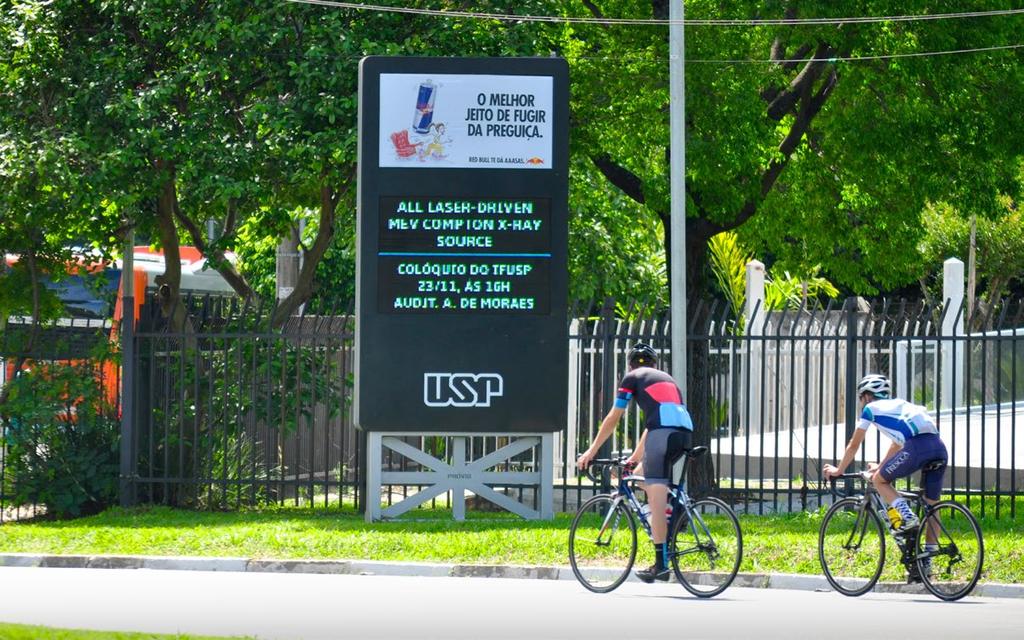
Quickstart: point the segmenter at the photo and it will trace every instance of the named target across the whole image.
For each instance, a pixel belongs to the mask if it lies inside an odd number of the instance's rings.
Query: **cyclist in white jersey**
[[[905,531],[920,525],[917,517],[904,498],[900,497],[892,482],[898,478],[905,477],[932,462],[941,461],[941,466],[923,472],[922,479],[926,502],[933,504],[939,501],[948,454],[934,421],[925,408],[897,398],[890,398],[891,386],[887,377],[877,374],[869,374],[860,381],[857,389],[862,408],[861,418],[838,466],[827,464],[822,468],[825,480],[842,474],[855,457],[864,439],[867,429],[873,424],[893,442],[881,463],[869,465],[869,469],[875,471],[871,481],[883,499],[899,512],[901,522],[900,530]],[[926,550],[934,541],[934,532],[928,531]]]

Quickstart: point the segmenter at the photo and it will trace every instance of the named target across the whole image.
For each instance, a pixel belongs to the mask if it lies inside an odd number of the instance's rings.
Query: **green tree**
[[[238,249],[243,227],[246,242],[265,247],[288,233],[294,210],[313,212],[303,268],[294,292],[275,311],[272,324],[279,325],[316,289],[316,275],[336,236],[342,248],[353,246],[358,64],[364,55],[530,55],[550,51],[536,26],[357,11],[264,0],[122,3],[92,2],[19,2],[2,16],[3,43],[12,55],[2,62],[2,105],[13,115],[42,95],[46,122],[18,123],[36,140],[76,139],[68,154],[91,171],[78,177],[95,193],[101,193],[165,251],[167,270],[160,279],[162,309],[176,327],[185,325],[185,311],[179,300],[179,245],[196,245],[241,297],[252,299],[258,294],[247,276],[224,258],[225,250]],[[221,232],[216,239],[206,236],[204,221],[215,219]],[[526,2],[521,8],[538,12],[545,3]],[[352,253],[343,249],[334,255],[351,262]]]
[[[1024,283],[1024,221],[1017,200],[1009,195],[998,198],[1002,209],[993,215],[975,218],[975,254],[977,279],[976,296],[969,306],[972,311],[970,321],[975,328],[981,328],[982,324],[992,320],[990,313],[1009,291],[1011,285]],[[971,221],[948,203],[936,203],[926,206],[923,217],[924,235],[919,246],[923,272],[920,282],[923,295],[934,300],[941,288],[940,281],[943,261],[952,257],[968,262],[971,238]]]
[[[308,249],[307,266],[293,297],[283,304],[275,325],[310,294],[314,269],[332,239],[337,208],[350,189],[354,153],[343,153],[353,137],[345,127],[327,127],[345,113],[345,98],[352,93],[351,75],[336,72],[352,62],[337,51],[317,52],[329,35],[344,31],[346,16],[316,20],[308,18],[309,11],[268,2],[155,2],[147,3],[53,3],[43,12],[35,2],[17,6],[6,17],[5,30],[14,49],[37,48],[47,39],[60,43],[49,58],[16,55],[9,65],[9,77],[21,77],[33,91],[7,95],[11,101],[28,100],[35,92],[48,94],[50,128],[35,127],[39,139],[53,138],[57,132],[71,132],[78,143],[70,151],[78,163],[92,166],[91,174],[81,176],[94,192],[103,193],[164,249],[167,267],[159,282],[163,310],[175,326],[185,326],[185,312],[179,301],[180,273],[179,246],[186,242],[199,248],[241,297],[253,298],[253,288],[223,255],[233,248],[239,223],[264,212],[279,212],[268,230],[277,231],[284,211],[303,201],[315,207],[321,232]],[[215,241],[204,234],[204,220],[219,219],[223,234]],[[293,59],[314,58],[301,64],[278,57],[278,49],[290,52]]]
[[[1020,15],[963,20],[749,26],[690,26],[686,35],[687,289],[698,296],[709,292],[707,245],[713,235],[742,227],[757,255],[772,255],[776,267],[800,274],[819,263],[829,281],[861,294],[914,281],[916,260],[892,258],[916,255],[922,208],[928,199],[944,199],[991,210],[995,194],[1012,179],[1024,132],[1005,123],[1015,121],[1024,88],[1024,70],[1017,50],[938,56],[886,57],[1015,44],[1024,22]],[[652,212],[662,222],[664,246],[670,247],[667,36],[665,28],[577,25],[565,29],[562,49],[573,67],[573,114],[577,147],[623,193]],[[805,18],[921,14],[955,10],[953,3],[860,1],[840,3],[803,0],[746,1],[691,0],[685,4],[687,19]],[[587,16],[667,18],[667,1],[608,0],[571,4],[568,10]],[[706,398],[707,344],[694,344],[687,398]],[[1009,8],[1010,1],[985,1],[971,6],[975,10]],[[703,407],[693,406],[696,424],[706,423]]]
[[[796,273],[818,263],[830,279],[861,294],[907,283],[916,275],[906,261],[891,260],[894,250],[909,256],[918,239],[920,212],[928,196],[941,193],[957,200],[995,206],[995,187],[1005,187],[1014,177],[1022,135],[1006,128],[1020,99],[1022,69],[1016,51],[925,57],[870,59],[883,56],[1011,44],[1024,19],[1007,17],[847,25],[734,26],[690,26],[686,37],[688,276],[693,292],[707,292],[706,247],[712,235],[742,226],[756,253],[773,255],[778,266]],[[663,28],[577,25],[566,31],[564,51],[573,63],[573,111],[578,147],[623,193],[655,214],[668,232],[667,38]],[[938,12],[934,3],[720,2],[689,1],[687,19],[833,17]],[[667,18],[667,3],[625,0],[584,4],[591,16]],[[1006,8],[1011,2],[984,2],[977,9]]]
[[[67,162],[65,151],[69,141],[59,140],[54,145],[24,137],[24,130],[10,125],[9,112],[0,115],[0,253],[13,257],[10,265],[5,257],[0,267],[0,356],[8,359],[18,373],[40,344],[43,327],[63,314],[61,302],[45,282],[62,280],[71,270],[88,269],[107,255],[97,249],[98,242],[88,245],[90,238],[96,239],[117,234],[118,218],[100,202],[91,218],[69,216],[68,212],[90,197],[89,191],[77,188],[76,175],[80,169]],[[6,402],[11,386],[7,384],[0,388],[0,419],[6,416]],[[10,332],[8,324],[12,316],[29,318],[28,326]]]

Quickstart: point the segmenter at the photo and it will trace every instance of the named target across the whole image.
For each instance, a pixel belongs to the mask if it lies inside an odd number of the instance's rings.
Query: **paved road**
[[[943,603],[929,596],[871,594],[854,600],[834,593],[733,588],[713,600],[696,600],[675,584],[648,585],[629,583],[610,595],[591,594],[572,581],[162,571],[35,568],[0,568],[0,617],[1,621],[78,628],[257,636],[261,639],[366,638],[520,639],[575,638],[756,638],[761,639],[894,637],[899,638],[1021,638],[1024,627],[1024,600],[968,598],[957,603]]]

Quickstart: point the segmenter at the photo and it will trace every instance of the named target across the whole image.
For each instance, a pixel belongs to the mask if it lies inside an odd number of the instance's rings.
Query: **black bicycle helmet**
[[[628,361],[631,366],[653,366],[657,363],[658,355],[654,348],[645,343],[641,342],[633,345],[628,356]]]

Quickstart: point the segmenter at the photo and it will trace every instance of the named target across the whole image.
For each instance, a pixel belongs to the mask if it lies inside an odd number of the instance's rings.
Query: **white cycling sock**
[[[901,497],[899,497],[891,503],[891,506],[899,511],[900,514],[904,521],[915,520],[916,516],[905,499]]]

